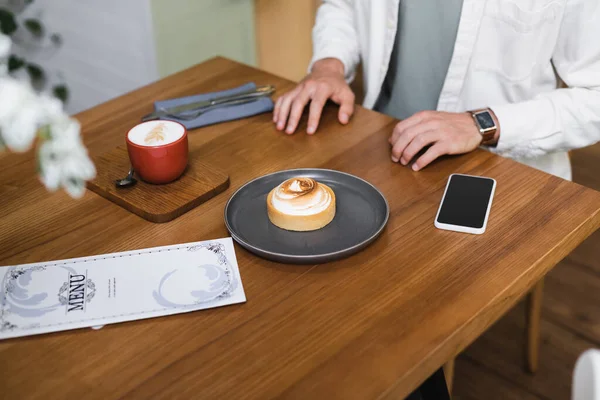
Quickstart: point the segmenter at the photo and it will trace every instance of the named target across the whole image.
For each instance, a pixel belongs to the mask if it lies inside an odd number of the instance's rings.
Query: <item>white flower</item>
[[[27,83],[21,82],[9,77],[0,77],[0,134],[7,147],[13,151],[21,152],[29,149],[34,141],[38,128],[47,124],[59,118],[64,114],[60,100],[46,95],[38,96]]]
[[[40,123],[45,124],[58,120],[66,115],[63,109],[63,103],[57,98],[51,96],[47,94],[42,94],[38,96],[39,106],[44,117],[40,121]]]
[[[38,100],[37,96],[30,87],[7,76],[8,77],[0,77],[0,133],[4,142],[11,150],[20,152],[28,150],[34,140],[41,119],[44,119],[44,110]]]
[[[10,51],[11,47],[11,40],[8,36],[1,33],[0,34],[0,58],[2,58],[7,57]]]
[[[1,33],[0,34],[0,76],[6,75],[8,71],[7,61],[11,47],[11,41],[9,37]]]
[[[95,169],[80,138],[80,127],[78,122],[65,116],[59,119],[50,125],[50,138],[44,141],[40,147],[38,156],[40,167],[40,179],[49,190],[53,191],[62,187],[73,197],[81,197],[85,191],[85,181],[95,178]]]
[[[8,57],[9,52],[10,54],[10,49],[12,42],[9,37],[5,35],[2,33],[0,33],[0,60],[3,60]]]
[[[62,102],[46,94],[38,95],[28,83],[16,79],[7,74],[6,59],[10,50],[11,41],[7,36],[0,34],[0,146],[5,145],[12,151],[25,151],[30,148],[39,131],[47,135],[42,135],[38,153],[38,162],[40,170],[40,179],[49,190],[53,191],[62,187],[73,197],[82,197],[85,191],[85,182],[95,177],[95,167],[89,158],[80,136],[80,125],[76,120],[69,118],[63,110]]]

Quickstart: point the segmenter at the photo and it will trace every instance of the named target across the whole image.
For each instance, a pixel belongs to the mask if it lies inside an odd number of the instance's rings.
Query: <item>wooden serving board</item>
[[[87,184],[88,189],[151,222],[161,223],[170,221],[174,219],[229,188],[229,176],[223,171],[215,167],[190,158],[187,169],[180,178],[173,182],[161,185],[148,184],[137,177],[138,183],[132,187],[120,188],[115,187],[115,180],[125,177],[130,167],[127,151],[125,147],[118,147],[93,159],[98,173],[96,178]]]

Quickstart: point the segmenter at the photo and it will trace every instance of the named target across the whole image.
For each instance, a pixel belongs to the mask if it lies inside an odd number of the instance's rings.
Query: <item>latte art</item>
[[[184,128],[180,124],[170,121],[149,121],[140,124],[131,129],[128,134],[128,139],[135,144],[141,146],[160,146],[172,143],[182,138],[184,134]]]
[[[271,200],[272,206],[278,211],[290,215],[311,215],[320,213],[329,207],[333,200],[329,191],[325,189],[323,185],[310,178],[305,178],[300,177],[287,180],[278,186],[273,192]]]
[[[165,124],[163,123],[159,123],[161,124],[156,125],[150,132],[146,134],[146,137],[144,139],[144,143],[147,144],[151,144],[154,142],[164,142],[165,138]]]

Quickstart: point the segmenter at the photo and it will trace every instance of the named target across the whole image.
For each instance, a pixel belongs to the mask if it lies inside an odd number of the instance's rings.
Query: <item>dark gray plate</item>
[[[249,182],[236,191],[229,200],[225,208],[225,223],[233,239],[246,249],[262,257],[282,263],[322,263],[346,257],[363,249],[375,240],[385,227],[389,217],[389,206],[382,193],[369,183],[355,176],[338,171],[321,169],[296,169],[283,171],[263,176]],[[271,223],[267,214],[266,197],[271,190],[284,181],[295,176],[302,177],[310,177],[331,187],[336,196],[336,214],[333,221],[322,229],[308,232],[294,232],[281,229]]]

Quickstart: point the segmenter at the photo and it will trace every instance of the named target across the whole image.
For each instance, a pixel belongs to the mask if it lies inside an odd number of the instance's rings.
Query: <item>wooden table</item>
[[[152,224],[90,192],[77,202],[63,193],[48,194],[35,177],[35,164],[31,155],[0,155],[0,265],[51,260],[218,238],[228,236],[223,221],[223,206],[233,191],[252,178],[283,169],[302,167],[332,168],[354,174],[375,184],[386,196],[392,209],[389,224],[380,238],[362,253],[334,263],[311,266],[282,265],[260,259],[236,246],[241,274],[248,301],[242,305],[108,326],[98,331],[84,329],[0,342],[0,390],[5,398],[212,398],[399,399],[408,394],[446,361],[466,347],[524,295],[542,276],[600,225],[600,193],[560,179],[484,151],[442,159],[419,173],[391,162],[387,139],[395,121],[388,117],[359,107],[351,123],[344,128],[337,123],[335,107],[328,107],[318,134],[312,137],[300,132],[290,137],[275,130],[269,114],[200,129],[189,134],[190,148],[205,160],[224,168],[232,177],[229,190],[168,224]],[[125,132],[150,110],[154,100],[228,88],[247,82],[277,85],[279,95],[293,87],[293,83],[219,57],[78,115],[91,154],[99,154],[123,143]],[[486,234],[479,236],[436,230],[432,224],[449,174],[455,172],[495,177],[498,185]],[[524,333],[514,332],[517,341]]]

